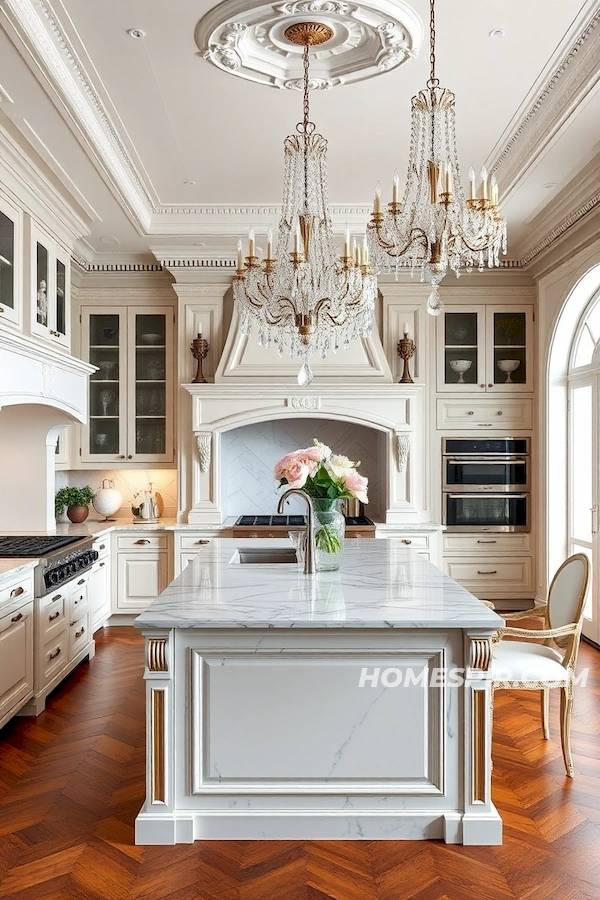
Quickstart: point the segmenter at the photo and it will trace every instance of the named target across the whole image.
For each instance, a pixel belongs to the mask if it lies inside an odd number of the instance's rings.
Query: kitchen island
[[[248,562],[244,549],[290,549],[287,540],[220,540],[211,541],[136,622],[146,639],[147,731],[146,800],[136,820],[137,844],[172,844],[204,839],[436,839],[465,844],[501,844],[503,823],[491,801],[490,665],[492,636],[504,620],[423,558],[394,540],[346,540],[341,571],[306,576],[296,564]]]

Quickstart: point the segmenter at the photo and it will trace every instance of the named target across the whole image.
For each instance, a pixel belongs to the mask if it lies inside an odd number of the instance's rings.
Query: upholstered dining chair
[[[507,627],[499,630],[492,657],[492,694],[499,689],[540,690],[543,733],[545,739],[549,739],[549,691],[553,688],[560,688],[560,716],[562,752],[568,777],[573,777],[574,772],[570,746],[570,730],[573,702],[573,686],[590,566],[586,555],[579,553],[571,556],[559,567],[549,588],[547,602],[541,612],[530,610],[502,616],[508,621],[539,615],[545,620],[542,629],[531,629]],[[542,644],[533,643],[532,639],[543,640]],[[505,640],[514,637],[528,640]]]

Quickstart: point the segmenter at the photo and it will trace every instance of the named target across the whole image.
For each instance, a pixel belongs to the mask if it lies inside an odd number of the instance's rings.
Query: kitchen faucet
[[[316,554],[313,509],[311,499],[303,490],[295,489],[289,489],[280,497],[278,505],[278,513],[282,514],[285,500],[292,495],[296,495],[302,498],[306,501],[308,509],[307,524],[307,531],[304,537],[304,574],[314,574],[316,571]]]

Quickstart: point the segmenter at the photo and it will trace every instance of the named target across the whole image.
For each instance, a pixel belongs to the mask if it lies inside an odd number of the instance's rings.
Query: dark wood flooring
[[[122,627],[97,633],[97,655],[91,665],[82,664],[52,697],[46,711],[36,719],[14,719],[0,733],[0,897],[27,900],[242,900],[519,900],[600,900],[600,653],[582,644],[579,665],[592,668],[587,688],[577,688],[572,736],[576,774],[573,780],[565,778],[558,732],[558,697],[552,699],[552,740],[542,740],[538,694],[497,692],[494,738],[494,799],[505,821],[505,844],[497,848],[451,846],[436,842],[209,842],[173,847],[135,847],[133,823],[144,796],[144,698],[142,641],[135,629]]]

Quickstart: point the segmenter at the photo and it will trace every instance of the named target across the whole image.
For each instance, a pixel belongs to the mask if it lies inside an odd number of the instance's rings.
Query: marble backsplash
[[[333,451],[361,461],[360,473],[369,478],[369,503],[364,512],[374,519],[382,518],[385,489],[386,435],[377,430],[338,420],[295,418],[248,425],[224,433],[222,437],[222,489],[224,493],[223,507],[229,517],[245,514],[276,514],[279,491],[273,472],[275,463],[285,454],[299,448],[311,446],[315,437],[331,447]],[[293,499],[286,508],[287,513],[304,513],[304,505],[301,500]]]
[[[64,486],[80,487],[89,485],[94,492],[100,488],[104,479],[113,479],[114,487],[123,495],[123,504],[116,517],[132,517],[131,504],[135,493],[148,488],[149,483],[152,483],[152,489],[160,495],[164,505],[163,518],[175,518],[177,511],[177,473],[174,469],[148,470],[119,469],[121,470],[76,470],[56,471],[56,490]],[[101,518],[92,507],[90,511],[90,518]],[[65,514],[58,521],[68,521]]]

